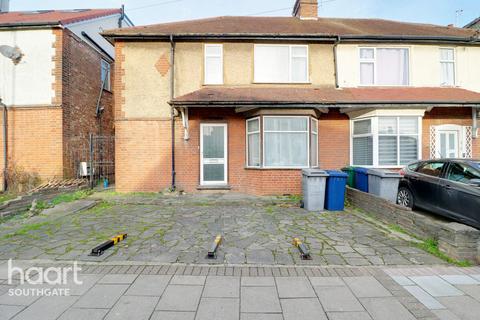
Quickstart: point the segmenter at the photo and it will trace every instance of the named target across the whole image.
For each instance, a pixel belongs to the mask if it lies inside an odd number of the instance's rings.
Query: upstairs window
[[[455,52],[453,48],[440,48],[440,55],[441,77],[441,86],[455,86]]]
[[[111,91],[111,85],[110,72],[111,64],[104,60],[101,60],[101,83],[103,83],[103,89],[106,90]]]
[[[309,72],[308,65],[308,46],[304,45],[255,45],[254,54],[254,81],[258,83],[306,83],[309,81],[308,76]]]
[[[407,86],[409,83],[409,50],[406,48],[360,48],[360,85],[367,86]]]
[[[218,85],[223,84],[223,45],[219,44],[206,44],[205,47],[205,68],[204,83],[208,85]]]

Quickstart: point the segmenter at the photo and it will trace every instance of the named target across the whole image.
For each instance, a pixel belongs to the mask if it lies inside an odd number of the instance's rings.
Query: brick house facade
[[[54,11],[25,15],[21,12],[4,13],[0,18],[0,36],[6,43],[19,48],[24,55],[21,62],[15,66],[8,60],[2,58],[1,62],[7,69],[0,85],[0,96],[7,107],[8,123],[7,127],[8,137],[8,166],[27,173],[37,175],[43,180],[70,178],[75,176],[78,165],[72,155],[81,141],[85,141],[90,133],[114,135],[113,110],[113,94],[111,88],[102,90],[101,61],[110,64],[113,71],[114,55],[113,47],[99,35],[100,29],[116,26],[123,14],[120,9],[99,10]],[[103,108],[102,116],[96,117],[97,101],[102,91],[100,104]],[[5,167],[2,155],[0,166]],[[15,86],[19,86],[22,90],[14,91]],[[38,56],[37,50],[42,50],[42,56]],[[123,25],[132,25],[125,21]],[[113,82],[113,73],[109,82]],[[29,79],[26,84],[25,77]]]
[[[480,55],[480,47],[471,30],[369,19],[329,19],[312,16],[311,6],[316,6],[316,1],[299,1],[295,4],[294,17],[223,17],[106,31],[103,35],[115,44],[117,54],[115,88],[116,168],[116,189],[121,192],[142,191],[158,191],[171,187],[190,192],[227,190],[264,195],[301,193],[301,168],[318,166],[325,169],[338,169],[346,165],[360,165],[396,169],[415,159],[427,159],[445,152],[445,137],[454,137],[456,142],[449,150],[458,157],[480,157],[480,145],[474,125],[480,103],[480,83],[475,74],[480,70],[480,64],[473,63]],[[374,74],[386,58],[407,66],[402,73]],[[400,85],[379,83],[363,84],[359,81],[376,80],[400,81]],[[455,72],[453,83],[443,81],[452,81],[449,69]],[[282,60],[291,67],[285,70]]]

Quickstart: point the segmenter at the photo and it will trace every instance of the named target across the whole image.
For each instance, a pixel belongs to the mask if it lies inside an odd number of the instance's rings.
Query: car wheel
[[[404,187],[400,187],[398,191],[397,198],[397,204],[398,204],[405,207],[412,208],[413,208],[414,204],[413,194],[412,193],[408,188]]]

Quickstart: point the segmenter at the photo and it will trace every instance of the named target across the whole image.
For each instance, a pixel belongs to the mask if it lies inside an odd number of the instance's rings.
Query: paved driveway
[[[104,261],[151,261],[159,263],[209,263],[278,265],[308,264],[319,265],[385,265],[442,264],[441,260],[413,246],[407,241],[394,237],[390,233],[367,222],[349,211],[317,213],[303,211],[294,201],[234,195],[184,196],[133,195],[123,196],[112,193],[101,193],[94,196],[103,200],[96,207],[76,213],[69,213],[73,206],[65,206],[65,210],[52,210],[22,223],[9,223],[2,225],[0,232],[0,259],[36,259]],[[87,256],[91,249],[118,233],[128,233],[128,238],[98,258]],[[300,259],[298,251],[292,244],[292,237],[299,237],[310,247],[313,261],[304,261]],[[207,260],[205,256],[217,233],[225,236],[216,260]]]

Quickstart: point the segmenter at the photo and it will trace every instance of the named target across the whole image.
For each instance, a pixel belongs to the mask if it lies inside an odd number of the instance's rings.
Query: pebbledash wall
[[[158,191],[168,188],[171,182],[171,155],[170,94],[170,44],[163,42],[130,42],[116,41],[115,95],[116,173],[116,190],[120,192],[145,191]],[[263,195],[280,194],[299,194],[301,190],[301,172],[297,169],[245,169],[245,117],[234,112],[233,108],[189,108],[189,127],[190,139],[185,142],[182,121],[177,117],[175,123],[176,184],[179,189],[196,193],[200,178],[200,123],[216,121],[228,123],[228,183],[233,191]],[[319,120],[319,160],[321,168],[338,169],[350,163],[350,118],[334,107],[326,114],[321,114]],[[177,43],[175,62],[175,97],[203,88],[203,43]],[[252,83],[253,73],[253,43],[224,43],[224,86],[263,86]],[[335,86],[332,46],[327,44],[310,44],[310,76],[312,84],[306,86]],[[448,123],[472,126],[471,108],[435,108],[423,116],[422,157],[429,158],[429,126]],[[480,142],[477,138],[473,143],[473,155],[480,158]]]
[[[7,31],[0,32],[0,37],[7,40],[9,44],[19,46],[25,55],[19,65],[15,66],[8,59],[1,59],[2,72],[1,87],[3,101],[8,107],[8,156],[9,166],[14,166],[26,172],[38,174],[42,180],[71,177],[72,165],[70,148],[69,139],[75,136],[87,136],[90,131],[98,132],[101,124],[104,133],[113,134],[113,95],[106,91],[101,103],[105,108],[104,116],[100,125],[95,118],[96,103],[101,85],[100,76],[100,54],[67,29],[55,29]],[[3,148],[0,160],[1,174],[3,177]],[[3,134],[0,141],[3,146]],[[0,118],[3,124],[3,114]]]

